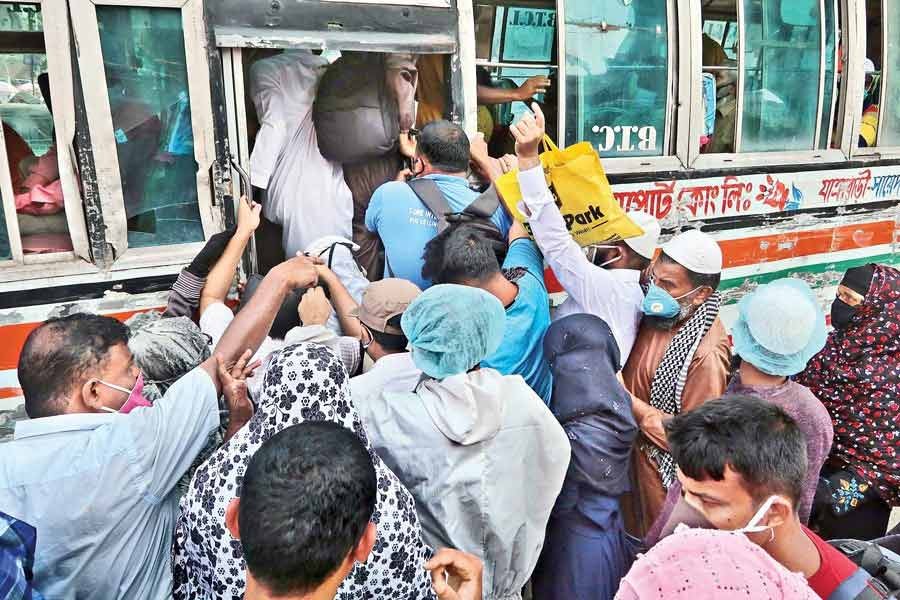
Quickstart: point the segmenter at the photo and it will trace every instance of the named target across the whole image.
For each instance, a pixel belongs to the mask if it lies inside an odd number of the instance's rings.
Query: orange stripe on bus
[[[0,399],[5,399],[17,397],[22,396],[22,392],[21,388],[13,387],[0,387]]]
[[[799,232],[785,232],[780,234],[720,241],[726,268],[744,266],[793,258],[851,250],[887,244],[894,242],[895,227],[893,221],[878,222]]]
[[[30,332],[37,327],[40,323],[35,322],[7,325],[2,327],[3,337],[3,343],[0,347],[0,370],[16,369],[18,361],[19,354],[26,339]],[[106,315],[117,319],[121,321],[125,321],[133,315],[140,312],[144,312],[148,309],[111,313]]]

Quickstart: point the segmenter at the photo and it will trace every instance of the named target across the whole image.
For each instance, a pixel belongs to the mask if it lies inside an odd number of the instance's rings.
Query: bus
[[[243,189],[237,164],[247,170],[259,123],[250,95],[249,72],[255,61],[291,49],[309,49],[334,58],[345,52],[402,53],[439,65],[439,112],[472,133],[482,129],[494,154],[512,150],[506,127],[527,108],[522,101],[479,107],[479,86],[515,88],[534,75],[548,76],[552,86],[537,97],[549,119],[548,133],[562,146],[589,140],[598,150],[618,201],[626,211],[645,211],[660,219],[666,235],[688,228],[700,228],[718,239],[725,257],[722,318],[733,323],[738,298],[759,283],[791,275],[811,283],[823,305],[829,304],[844,269],[868,262],[897,264],[897,207],[900,202],[900,4],[887,0],[411,0],[377,0],[0,0],[0,340],[0,409],[15,409],[22,401],[15,374],[18,352],[29,330],[47,317],[85,310],[120,318],[164,306],[167,289],[209,236],[234,222],[234,202]],[[274,242],[259,232],[257,249]],[[561,291],[548,272],[555,301]],[[249,271],[257,258],[253,253],[244,264]]]

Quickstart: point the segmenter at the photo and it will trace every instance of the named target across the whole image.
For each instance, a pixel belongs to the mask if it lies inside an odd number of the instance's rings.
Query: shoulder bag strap
[[[452,211],[446,199],[435,182],[429,179],[421,178],[417,178],[408,182],[409,186],[416,195],[434,215],[437,220],[438,230],[439,234],[449,226],[445,216]]]
[[[472,202],[469,206],[465,208],[464,212],[471,215],[487,219],[492,217],[500,205],[500,198],[494,185],[492,184]]]

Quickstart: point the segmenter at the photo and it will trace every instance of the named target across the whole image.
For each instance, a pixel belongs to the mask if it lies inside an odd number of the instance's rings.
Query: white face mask
[[[779,497],[773,495],[768,498],[750,520],[745,527],[734,530],[734,533],[742,533],[746,534],[759,533],[772,529],[773,526],[759,524],[765,516],[768,511]]]
[[[584,248],[585,254],[590,262],[594,264],[598,250],[609,249],[619,249],[617,246],[600,244],[592,244]],[[606,261],[596,266],[602,268],[606,266],[622,259],[621,251],[618,256],[612,259]]]

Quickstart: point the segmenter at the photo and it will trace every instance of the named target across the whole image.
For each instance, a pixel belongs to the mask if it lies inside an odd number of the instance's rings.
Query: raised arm
[[[617,283],[609,272],[592,264],[571,236],[546,182],[539,156],[539,145],[544,135],[545,127],[544,116],[539,106],[535,102],[532,106],[534,116],[527,114],[517,123],[511,126],[511,131],[516,140],[516,149],[519,165],[518,180],[532,233],[548,264],[567,293],[583,307],[604,300],[610,302],[615,301],[611,291]]]
[[[239,261],[250,239],[260,222],[261,205],[255,203],[251,204],[247,197],[242,197],[239,203],[236,231],[228,243],[224,252],[215,264],[209,274],[200,296],[200,312],[203,313],[209,305],[215,302],[224,302],[233,281]]]
[[[325,266],[321,265],[317,267],[321,283],[328,289],[332,305],[339,320],[343,335],[357,338],[361,338],[361,325],[358,319],[349,315],[359,306],[335,273]]]
[[[250,349],[251,356],[257,350],[269,331],[276,314],[289,290],[315,286],[318,280],[316,265],[321,262],[317,259],[301,256],[292,258],[272,268],[265,277],[248,303],[236,316],[224,333],[215,349],[214,354],[201,365],[210,376],[219,392],[221,388],[216,359],[225,364],[235,363],[243,353]]]

